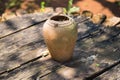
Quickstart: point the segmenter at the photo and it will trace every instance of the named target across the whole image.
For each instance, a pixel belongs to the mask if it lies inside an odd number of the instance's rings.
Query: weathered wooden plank
[[[44,43],[42,35],[42,29],[43,23],[41,23],[33,26],[32,26],[29,28],[16,33],[8,36],[1,39],[0,40],[0,64],[1,64],[0,69],[0,73],[1,73],[8,70],[12,69],[20,65],[25,62],[41,55],[37,53],[33,55],[32,54],[28,56],[29,52],[29,51],[39,48],[41,46],[45,46]],[[24,55],[28,55],[25,57],[29,57],[25,59],[27,60],[19,60],[19,58],[23,58],[21,56],[23,55],[26,56]],[[11,63],[15,63],[14,65]],[[31,57],[32,56],[34,57]]]
[[[36,25],[20,32],[13,34],[4,38],[0,39],[0,65],[1,63],[0,69],[0,73],[12,68],[16,67],[22,63],[26,62],[28,60],[30,60],[40,55],[39,53],[28,55],[29,51],[42,47],[46,46],[44,44],[44,43],[42,35],[42,25],[44,24],[39,24],[37,25]],[[26,54],[26,59],[25,61],[25,57],[23,60],[19,58],[21,58],[21,56],[25,56]],[[28,56],[30,57],[27,58],[27,56]],[[14,65],[12,64],[15,63]]]
[[[1,56],[0,63],[1,64],[2,64],[0,69],[2,74],[4,72],[5,72],[20,66],[22,64],[30,60],[40,56],[41,54],[37,52],[41,52],[39,51],[42,50],[42,52],[45,48],[46,47],[41,47],[41,49],[40,48],[40,46],[45,46],[43,40],[43,38],[41,34],[42,34],[41,31],[42,33],[41,28],[42,30],[42,24],[38,24],[40,25],[36,25],[20,32],[16,33],[1,39],[0,41],[1,45],[0,49],[1,53],[0,58]],[[33,51],[31,51],[35,49],[36,49],[38,50]],[[37,49],[38,47],[39,49]],[[13,64],[14,62],[14,66]],[[34,52],[36,53],[33,53]]]
[[[50,56],[46,56],[48,57],[44,57],[30,63],[24,65],[19,68],[9,72],[10,73],[1,74],[0,76],[0,80],[28,80],[33,79],[31,80],[36,80],[36,79],[38,75],[38,74],[42,74],[40,75],[43,76],[49,73],[53,70],[52,68],[54,67],[54,70],[56,67],[57,69],[60,64],[55,61],[51,60]]]
[[[92,74],[105,68],[109,65],[113,63],[120,58],[120,53],[119,55],[120,47],[120,39],[119,41],[120,36],[119,36],[113,40],[115,41],[108,40],[109,35],[105,33],[104,34],[100,34],[91,38],[84,39],[77,42],[75,49],[73,58],[70,62],[62,63],[61,64],[54,61],[50,59],[44,61],[38,60],[25,65],[24,65],[17,69],[9,72],[10,73],[2,74],[0,77],[1,80],[14,80],[12,79],[21,80],[19,79],[28,80],[32,80],[36,79],[41,80],[69,80],[82,80],[86,77],[91,75]],[[85,24],[81,24],[81,26],[86,24],[88,23],[83,23]],[[107,36],[107,38],[105,37],[102,36]],[[42,63],[44,64],[39,64]],[[79,33],[81,33],[80,31]],[[107,39],[107,43],[106,41]]]
[[[32,25],[45,20],[50,16],[51,16],[51,12],[50,14],[41,14],[35,13],[37,14],[27,14],[20,17],[16,17],[8,20],[4,22],[0,23],[0,38],[4,37],[8,35],[18,31],[22,29],[24,29],[31,26]]]
[[[106,72],[95,79],[93,80],[119,80],[120,78],[120,64],[115,67]]]
[[[93,57],[93,52],[86,52],[81,50],[77,48],[75,50],[75,54],[76,54],[73,59],[73,60],[69,62],[64,64],[54,63],[54,61],[48,60],[43,63],[46,63],[46,64],[39,65],[40,63],[40,61],[34,62],[30,64],[32,65],[28,65],[24,68],[22,69],[24,69],[23,71],[20,67],[17,72],[16,70],[12,72],[11,72],[3,79],[10,80],[14,79],[18,80],[20,79],[31,80],[35,79],[42,80],[56,80],[54,79],[61,80],[69,80],[67,79],[74,80],[83,80],[84,77],[88,76],[93,73],[102,69],[109,65],[109,64],[113,62],[114,61],[110,61],[106,59],[108,58],[95,59],[91,57]],[[41,71],[43,70],[45,70],[40,67],[44,66],[42,67],[50,66],[46,68],[45,71]],[[101,60],[107,60],[106,62]],[[15,71],[17,75],[14,75]],[[48,64],[47,63],[49,63],[49,61],[52,63]],[[59,70],[59,67],[63,67],[61,68]],[[99,66],[97,65],[99,62]],[[19,76],[19,77],[16,76],[20,75]],[[8,76],[9,74],[9,78]],[[35,64],[36,63],[38,64]]]
[[[41,78],[38,79],[42,80],[57,80],[55,79],[60,80],[82,80],[89,76],[90,76],[95,73],[104,69],[111,64],[113,64],[115,60],[116,61],[120,59],[120,53],[119,55],[120,49],[120,36],[117,36],[117,37],[113,39],[109,39],[109,38],[113,38],[109,36],[115,34],[115,32],[110,30],[109,29],[110,33],[106,32],[102,34],[102,33],[96,36],[91,37],[93,38],[87,38],[89,39],[82,40],[79,42],[77,42],[77,45],[75,49],[75,56],[77,57],[73,57],[76,59],[74,59],[75,61],[68,63],[62,64],[65,66],[61,68]],[[89,80],[94,80],[92,79],[86,79]],[[117,34],[117,31],[116,32]]]

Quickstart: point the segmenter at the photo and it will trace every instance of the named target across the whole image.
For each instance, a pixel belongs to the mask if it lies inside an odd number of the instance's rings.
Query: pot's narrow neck
[[[48,24],[52,25],[65,26],[70,25],[75,22],[74,21],[74,20],[68,16],[66,15],[57,15],[55,16],[51,16],[53,17],[49,18],[47,22],[48,22]]]

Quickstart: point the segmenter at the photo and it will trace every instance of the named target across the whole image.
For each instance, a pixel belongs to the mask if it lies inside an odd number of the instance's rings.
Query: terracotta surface
[[[46,21],[46,22],[43,27],[43,35],[49,51],[53,59],[58,61],[63,62],[67,61],[71,59],[73,55],[73,52],[75,44],[77,37],[77,29],[75,25],[73,20],[70,18],[66,16],[62,15],[63,16],[59,15],[61,16],[54,16]]]

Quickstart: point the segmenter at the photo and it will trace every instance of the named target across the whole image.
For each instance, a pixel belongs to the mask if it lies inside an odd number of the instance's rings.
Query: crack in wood
[[[118,60],[118,61],[111,65],[85,78],[84,78],[84,80],[92,80],[97,77],[104,73],[105,72],[118,65],[118,64],[120,64],[120,60]],[[13,71],[29,63],[33,62],[43,57],[43,55],[37,57],[33,59],[30,60],[23,63],[22,64],[12,69],[4,71],[4,72],[0,73],[0,75],[5,73],[9,73],[9,72]],[[29,28],[35,25],[42,23],[42,22],[45,22],[48,19],[42,20],[42,21],[35,23],[25,28],[16,31],[14,32],[9,34],[2,37],[0,39],[4,38],[10,35],[11,35],[21,31]],[[79,40],[87,38],[88,37],[94,36],[96,34],[100,33],[101,31],[103,31],[101,28],[98,27],[101,25],[101,21],[97,28],[96,28],[98,31],[96,33],[89,33],[89,34],[87,34],[86,36],[84,36],[76,41],[79,41]],[[117,33],[118,33],[110,37],[110,40],[113,39],[116,37],[120,34],[120,32]],[[54,71],[54,70],[38,78],[41,78],[47,75]],[[82,21],[78,23],[81,23],[85,21]],[[60,67],[60,66],[57,66],[57,67]],[[85,20],[86,21],[86,20]],[[22,46],[23,47],[23,46]],[[57,70],[57,69],[56,69]]]
[[[18,30],[14,32],[1,37],[0,38],[1,39],[11,35],[19,32],[27,29],[34,26],[35,25],[39,24],[46,21],[47,19],[43,20],[39,22],[37,22],[33,24],[32,24],[29,26],[22,29]]]
[[[21,64],[11,69],[6,70],[0,73],[0,75],[5,74],[3,73],[8,73],[21,67],[24,65],[37,60],[38,59],[42,57],[46,57],[48,55],[43,56],[43,55],[40,56],[35,58]],[[37,22],[33,24],[22,29],[18,30],[14,32],[1,37],[0,38],[1,39],[11,35],[19,32],[27,29],[34,26],[35,25],[41,24],[41,23],[46,21],[48,19],[44,19],[44,20]],[[82,20],[80,23],[84,22],[85,21],[89,19],[84,19],[86,20]],[[22,45],[21,47],[23,47]],[[24,46],[25,46],[25,45],[24,44]]]
[[[0,73],[0,75],[5,74],[3,73],[8,73],[21,67],[24,65],[29,64],[27,63],[33,62],[43,57],[45,57],[49,55],[43,56],[45,55],[40,55],[42,56],[39,56],[26,62],[25,62],[18,66],[12,69],[8,70],[5,71]]]
[[[118,61],[113,64],[112,64],[105,68],[89,76],[83,79],[86,80],[92,80],[104,73],[109,70],[113,68],[119,64],[120,64],[120,60],[118,60]]]
[[[100,27],[105,21],[106,20],[106,16],[104,14],[101,19],[98,23],[95,28],[93,28],[91,29],[95,30],[91,32],[92,33],[89,33],[77,39],[79,40],[76,41],[79,41],[83,39],[88,38],[94,36],[94,35],[105,31]],[[89,20],[89,18],[85,19],[88,20]],[[98,31],[96,32],[94,33],[94,31],[95,31]]]
[[[65,66],[61,66],[57,65],[58,66],[54,66],[54,70],[51,71],[43,75],[38,76],[38,78],[46,77],[44,76],[51,74],[53,72],[57,71],[59,69],[64,67]],[[40,79],[38,79],[38,80],[39,80]]]

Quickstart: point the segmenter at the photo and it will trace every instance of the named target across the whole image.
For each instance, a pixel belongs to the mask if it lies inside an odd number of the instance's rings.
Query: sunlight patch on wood
[[[57,71],[57,73],[66,79],[70,79],[74,78],[75,74],[76,74],[76,70],[74,68],[66,67],[64,68],[62,68]]]

